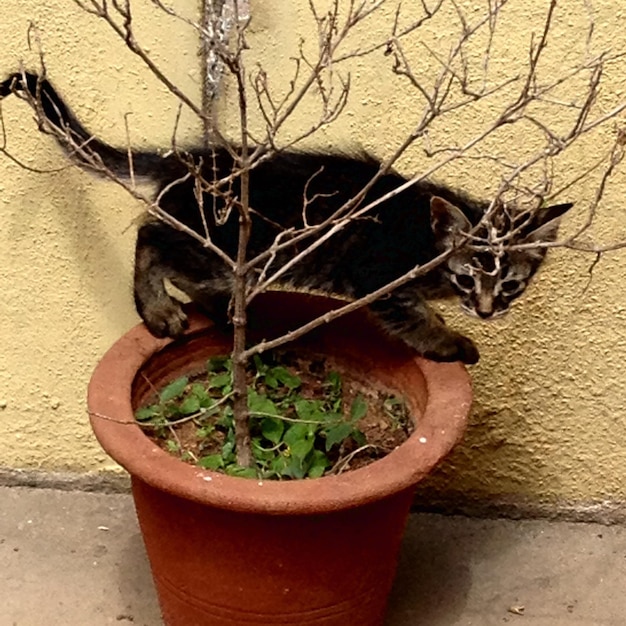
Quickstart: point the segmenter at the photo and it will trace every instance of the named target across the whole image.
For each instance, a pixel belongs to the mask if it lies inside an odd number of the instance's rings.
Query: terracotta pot
[[[296,481],[268,481],[231,477],[185,464],[158,448],[137,426],[121,423],[133,421],[133,410],[150,394],[151,384],[158,387],[187,372],[203,369],[208,356],[227,353],[231,342],[202,317],[192,314],[190,330],[184,339],[176,342],[155,339],[141,324],[117,341],[97,366],[89,386],[88,399],[92,428],[105,451],[131,473],[134,499],[165,622],[170,626],[275,625],[369,626],[383,623],[387,597],[394,577],[401,538],[416,485],[449,451],[464,432],[471,399],[470,380],[462,364],[438,364],[417,358],[401,345],[385,338],[368,322],[366,313],[356,313],[321,327],[293,345],[331,355],[373,385],[400,391],[408,402],[417,425],[410,439],[386,457],[363,468],[336,476]],[[273,292],[256,299],[251,317],[257,321],[253,332],[268,339],[339,305],[330,298]]]

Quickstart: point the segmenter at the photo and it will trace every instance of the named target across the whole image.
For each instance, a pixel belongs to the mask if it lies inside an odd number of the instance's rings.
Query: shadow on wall
[[[132,199],[109,182],[96,180],[93,188],[89,188],[88,175],[71,166],[53,174],[30,173],[24,177],[23,197],[24,208],[12,212],[13,218],[9,228],[12,239],[33,242],[33,220],[45,225],[39,236],[45,240],[41,247],[58,257],[58,262],[51,261],[51,265],[58,265],[61,269],[58,278],[60,294],[63,299],[64,286],[63,267],[67,267],[68,274],[76,276],[81,297],[90,298],[92,307],[105,312],[110,325],[122,332],[128,328],[134,311],[132,296],[132,257],[136,228],[132,221],[135,216],[132,212]],[[99,185],[108,185],[112,192],[106,195],[112,206],[107,206],[104,200],[100,206],[94,206],[92,199],[96,197]],[[69,162],[59,153],[58,160],[52,167],[60,167]],[[112,215],[102,216],[108,207]],[[51,215],[41,216],[43,210],[49,211]],[[38,199],[43,190],[47,191],[45,197]],[[67,299],[75,294],[67,293]]]
[[[462,440],[436,470],[418,486],[415,504],[419,509],[455,512],[463,512],[468,507],[481,509],[481,499],[485,499],[484,506],[488,508],[495,493],[505,493],[522,497],[532,493],[545,491],[544,481],[549,479],[551,490],[558,490],[560,481],[559,476],[555,476],[545,459],[525,437],[531,438],[523,413],[506,407],[500,409],[480,405],[480,391],[475,389],[475,397],[468,428]],[[532,468],[531,479],[527,469]]]
[[[88,195],[81,195],[78,189],[75,194],[79,200],[75,203],[75,227],[72,231],[72,240],[78,264],[81,270],[81,281],[90,291],[94,302],[106,309],[108,318],[112,320],[114,326],[124,332],[128,329],[129,316],[134,316],[136,322],[140,321],[135,312],[133,300],[133,255],[137,228],[133,221],[139,212],[133,212],[134,206],[131,198],[110,181],[104,182],[115,189],[117,198],[121,193],[120,205],[108,207],[116,216],[107,222],[95,216]],[[80,235],[85,232],[89,232],[89,245],[87,251]],[[126,306],[118,306],[122,301]],[[107,229],[106,224],[114,226]]]

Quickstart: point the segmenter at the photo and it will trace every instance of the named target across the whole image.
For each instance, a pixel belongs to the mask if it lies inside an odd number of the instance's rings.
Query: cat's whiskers
[[[460,306],[463,312],[468,315],[474,318],[479,318],[479,317],[476,311],[471,307],[461,302]]]

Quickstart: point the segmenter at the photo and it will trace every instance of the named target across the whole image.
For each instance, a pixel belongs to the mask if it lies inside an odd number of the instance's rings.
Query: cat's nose
[[[492,295],[489,293],[479,293],[476,299],[475,304],[476,314],[482,319],[487,319],[491,318],[494,314],[494,301]]]

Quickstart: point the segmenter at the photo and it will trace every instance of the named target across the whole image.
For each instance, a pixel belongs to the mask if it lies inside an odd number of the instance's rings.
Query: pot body
[[[284,625],[375,626],[383,623],[386,600],[393,581],[402,535],[415,487],[459,440],[465,428],[471,400],[469,378],[462,364],[436,364],[414,356],[407,348],[382,336],[361,311],[325,325],[289,346],[327,355],[373,386],[402,393],[411,410],[416,427],[408,440],[384,458],[365,467],[336,476],[294,481],[262,481],[227,476],[185,464],[157,447],[134,422],[134,410],[156,389],[185,373],[202,370],[208,357],[229,352],[232,343],[206,320],[192,314],[189,332],[183,341],[157,340],[141,325],[127,333],[107,353],[94,372],[89,388],[88,401],[92,426],[103,448],[131,474],[135,504],[165,622],[169,626]],[[278,336],[344,303],[329,298],[272,291],[255,300],[251,318],[257,321],[251,332],[264,339]]]
[[[133,496],[165,623],[169,626],[267,626],[276,624],[295,626],[378,626],[382,624],[388,595],[393,581],[402,534],[411,502],[412,490],[405,491],[380,501],[342,511],[298,516],[281,516],[229,511],[210,507],[163,492],[138,479],[133,479]]]

